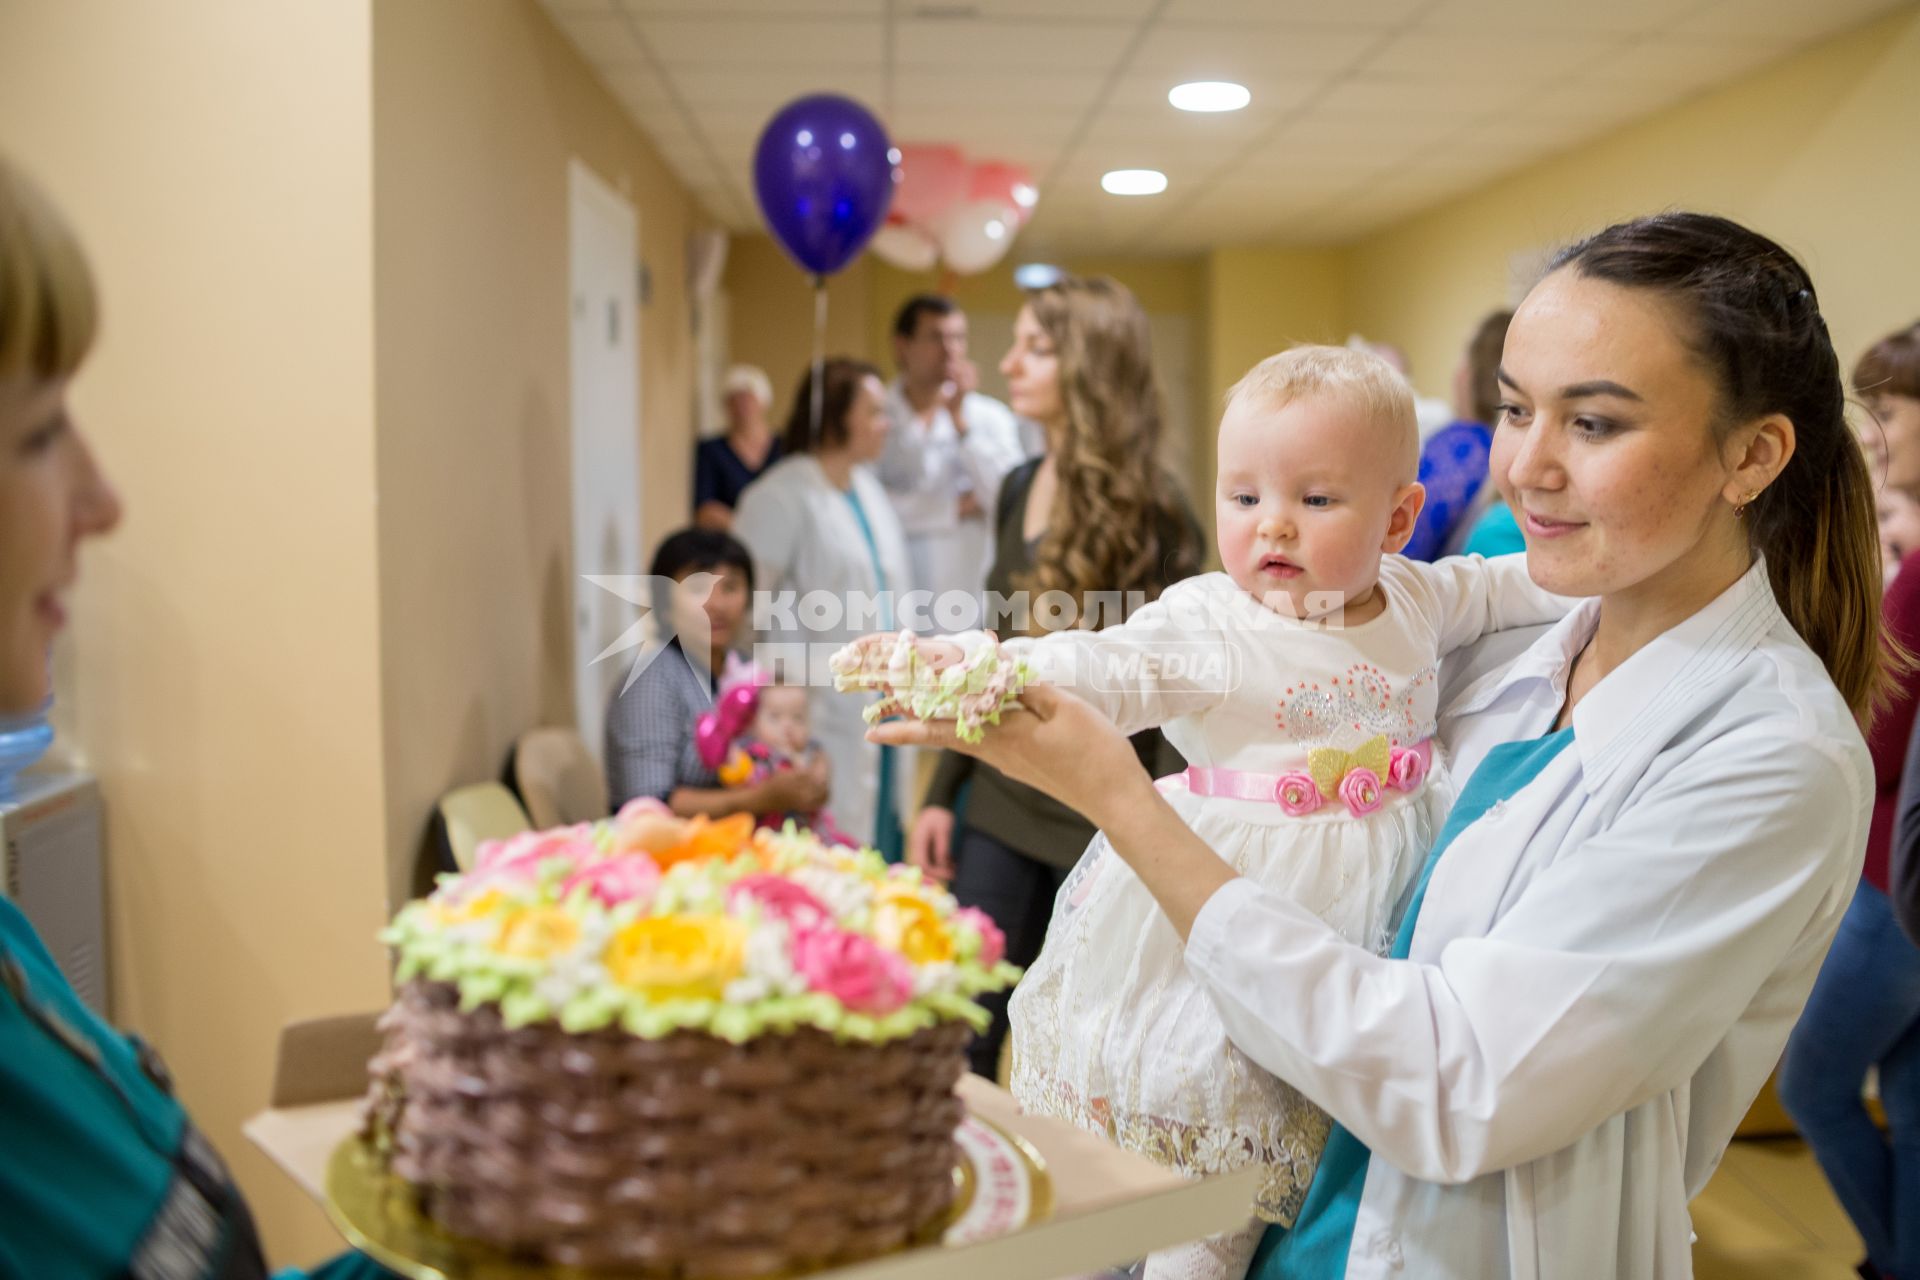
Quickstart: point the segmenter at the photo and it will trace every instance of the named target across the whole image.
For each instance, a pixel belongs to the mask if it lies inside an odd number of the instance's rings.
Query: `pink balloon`
[[[891,212],[910,223],[934,225],[949,208],[966,196],[969,174],[966,159],[958,147],[945,144],[901,144],[900,179],[895,189]]]
[[[927,233],[916,227],[890,220],[876,235],[869,245],[872,252],[888,263],[903,270],[917,272],[930,271],[938,264],[939,246]]]
[[[1033,184],[1030,171],[1024,166],[1004,162],[988,161],[977,163],[972,167],[967,198],[971,201],[992,200],[1011,206],[1016,210],[1022,225],[1030,218],[1038,198],[1037,188]]]

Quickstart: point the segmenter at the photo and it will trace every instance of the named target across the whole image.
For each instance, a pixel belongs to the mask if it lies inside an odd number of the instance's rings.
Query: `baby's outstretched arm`
[[[1203,592],[1182,582],[1123,622],[1098,631],[1076,629],[1005,640],[999,646],[1003,659],[1022,665],[1023,683],[1042,683],[1073,691],[1128,735],[1210,709],[1226,699],[1239,675],[1237,656],[1223,629],[1212,622]],[[918,659],[935,672],[970,659],[993,636],[977,631],[912,642]],[[900,659],[898,645],[911,642],[905,637],[869,636],[842,651],[847,667],[873,673]]]
[[[1536,585],[1528,573],[1525,554],[1515,554],[1488,559],[1478,556],[1452,556],[1430,563],[1394,558],[1402,569],[1410,602],[1428,615],[1436,628],[1438,654],[1443,655],[1494,632],[1560,621],[1579,601],[1553,594]]]

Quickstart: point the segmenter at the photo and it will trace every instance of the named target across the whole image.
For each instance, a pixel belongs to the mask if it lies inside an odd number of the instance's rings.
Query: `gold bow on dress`
[[[1388,778],[1391,761],[1391,749],[1387,735],[1377,735],[1350,752],[1334,747],[1313,748],[1308,752],[1308,771],[1322,795],[1330,799],[1337,795],[1342,780],[1355,768],[1369,768],[1383,784]]]

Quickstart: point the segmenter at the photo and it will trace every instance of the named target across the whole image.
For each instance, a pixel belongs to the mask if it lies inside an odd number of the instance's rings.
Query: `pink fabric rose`
[[[1353,816],[1361,817],[1377,811],[1383,803],[1383,792],[1381,780],[1373,770],[1362,766],[1356,766],[1348,771],[1338,787],[1338,796],[1346,805]]]
[[[978,962],[985,967],[990,967],[999,963],[1005,956],[1005,940],[1003,932],[985,912],[975,907],[968,906],[957,910],[952,917],[954,924],[971,927],[979,933],[981,940]]]
[[[598,857],[598,851],[591,841],[591,825],[582,824],[574,827],[523,833],[507,839],[483,841],[476,849],[474,871],[478,877],[486,879],[511,879],[531,882],[536,877],[541,864],[550,859],[565,859],[576,865]]]
[[[1309,814],[1321,807],[1325,800],[1313,778],[1304,772],[1292,772],[1283,776],[1276,785],[1274,797],[1289,816],[1299,817]]]
[[[741,878],[728,887],[729,903],[749,896],[768,914],[798,929],[832,928],[834,921],[832,912],[817,896],[797,883],[775,874],[755,873]]]
[[[911,998],[912,970],[904,959],[863,936],[833,928],[801,929],[793,935],[792,956],[795,970],[812,989],[833,997],[851,1011],[880,1017],[903,1007]]]
[[[611,907],[633,900],[650,901],[659,886],[662,874],[657,863],[644,853],[612,855],[579,868],[561,885],[561,897],[565,898],[578,887],[585,886],[604,905]]]
[[[1396,748],[1392,752],[1388,778],[1388,783],[1397,790],[1409,792],[1417,788],[1426,776],[1428,769],[1426,754],[1412,749]]]

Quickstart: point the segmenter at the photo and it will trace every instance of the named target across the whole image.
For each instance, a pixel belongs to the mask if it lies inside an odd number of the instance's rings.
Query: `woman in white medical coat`
[[[1440,727],[1467,785],[1407,908],[1391,956],[1349,946],[1302,907],[1262,895],[1201,843],[1158,796],[1116,732],[1069,695],[1037,689],[978,753],[1089,815],[1157,897],[1240,1049],[1326,1108],[1338,1124],[1304,1210],[1291,1233],[1269,1232],[1254,1277],[1671,1277],[1691,1274],[1688,1209],[1779,1056],[1858,877],[1874,776],[1857,724],[1884,678],[1877,610],[1878,555],[1868,472],[1844,420],[1839,367],[1806,272],[1780,246],[1721,218],[1669,213],[1612,227],[1562,253],[1517,313],[1505,345],[1492,474],[1523,524],[1531,576],[1550,591],[1592,598],[1515,660],[1456,696]],[[880,739],[954,746],[945,725],[889,724]]]
[[[826,661],[841,645],[866,632],[899,626],[893,607],[911,591],[906,540],[884,489],[869,468],[883,451],[890,422],[885,411],[885,389],[877,370],[865,362],[835,358],[824,361],[819,426],[815,432],[811,371],[797,390],[783,442],[786,455],[746,489],[735,512],[733,532],[749,549],[755,561],[755,618],[761,657],[782,668],[785,681],[809,684],[813,734],[822,742],[831,766],[830,811],[842,831],[896,859],[902,847],[899,817],[909,782],[901,753],[866,741],[861,698],[834,692]]]

